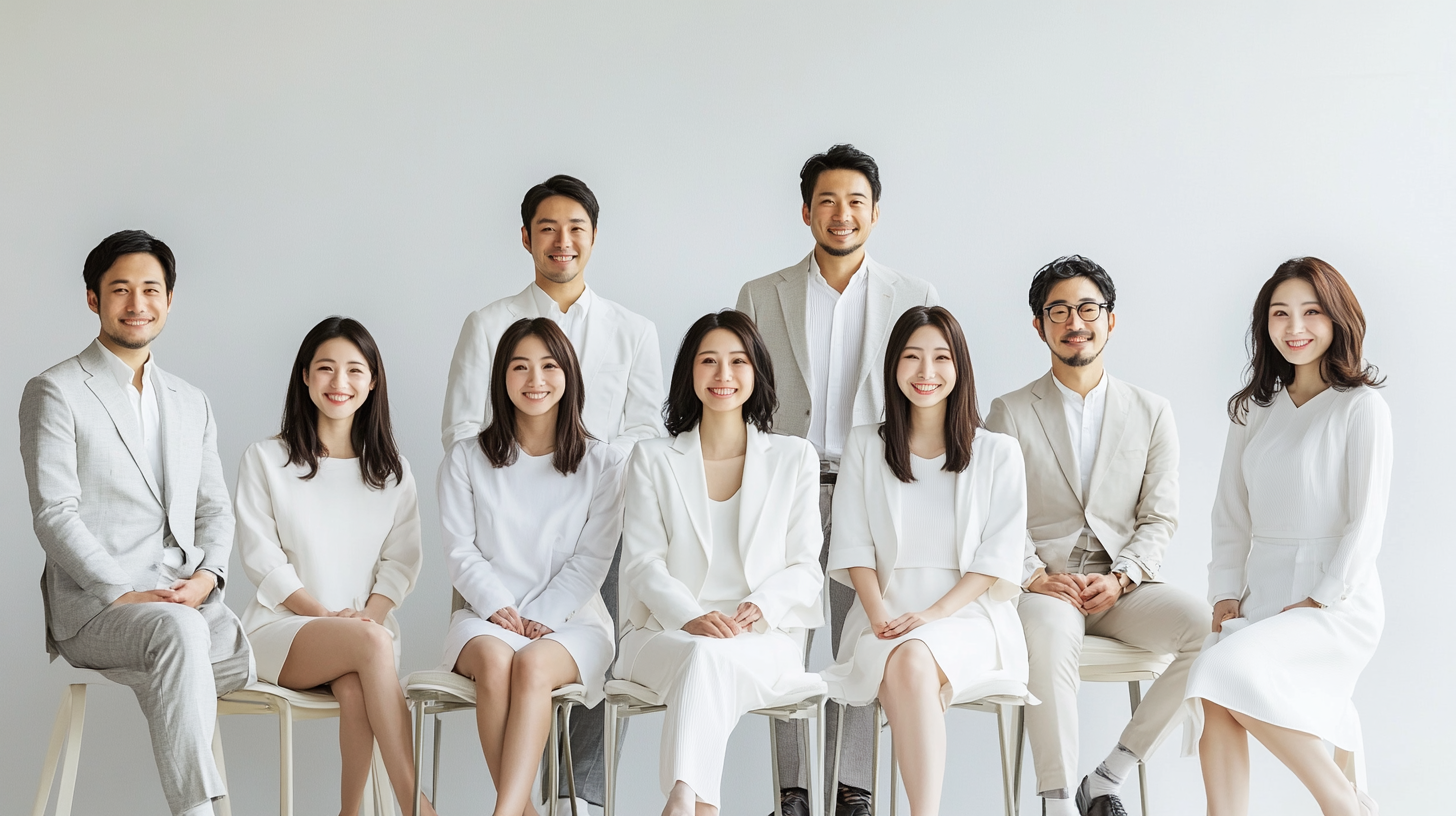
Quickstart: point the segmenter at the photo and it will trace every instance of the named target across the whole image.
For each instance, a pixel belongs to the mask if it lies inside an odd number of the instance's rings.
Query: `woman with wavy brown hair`
[[[1366,319],[1348,283],[1330,264],[1307,256],[1284,262],[1260,290],[1251,321],[1249,382],[1229,400],[1230,427],[1212,520],[1213,540],[1209,599],[1214,605],[1212,632],[1190,673],[1185,698],[1194,722],[1185,750],[1200,753],[1210,816],[1241,816],[1248,813],[1250,733],[1298,776],[1327,816],[1374,814],[1379,809],[1363,790],[1361,725],[1351,699],[1357,680],[1376,649],[1384,624],[1383,600],[1375,560],[1381,545],[1390,483],[1392,446],[1389,409],[1375,388],[1383,382],[1361,356]],[[1335,759],[1325,750],[1325,740],[1336,746]]]

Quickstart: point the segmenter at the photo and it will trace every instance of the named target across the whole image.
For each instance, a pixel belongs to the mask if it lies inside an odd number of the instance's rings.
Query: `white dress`
[[[942,708],[994,694],[1033,701],[1026,689],[1025,645],[1012,600],[994,600],[984,595],[950,616],[921,626],[891,641],[876,637],[858,595],[845,620],[838,663],[821,672],[833,698],[854,705],[867,705],[876,699],[890,652],[907,641],[918,640],[926,644],[948,681],[939,691]],[[956,534],[955,499],[957,474],[944,471],[945,455],[926,460],[911,454],[912,473],[917,481],[900,486],[899,513],[911,534],[905,537],[896,554],[892,575],[884,586],[883,599],[890,619],[931,606],[953,588],[963,576]],[[851,567],[877,568],[874,550],[847,546],[835,553],[836,543],[857,541],[872,537],[867,529],[856,535],[837,522],[831,544],[830,571],[845,580]],[[1019,568],[1021,550],[1004,546],[1002,573],[1016,575]],[[997,473],[973,457],[974,478],[1022,478],[1019,473]],[[841,470],[884,465],[855,458],[842,464]],[[988,508],[988,517],[1015,516],[1015,512],[998,513],[999,508]],[[979,554],[984,569],[996,556],[988,552]],[[1008,661],[1002,652],[1018,650]],[[1022,527],[1024,536],[1024,505],[1020,505]],[[842,501],[854,501],[853,496],[836,496]],[[998,639],[998,626],[1007,631]],[[1008,649],[1002,641],[1014,641]]]
[[[415,481],[407,463],[402,457],[403,477],[397,484],[392,477],[381,490],[369,487],[361,477],[358,459],[320,459],[316,476],[304,481],[305,467],[289,465],[283,441],[271,437],[247,448],[240,464],[235,503],[235,541],[245,572],[258,588],[241,619],[254,652],[259,680],[276,683],[297,632],[315,618],[295,615],[282,601],[301,588],[329,610],[363,609],[371,593],[384,595],[398,607],[413,588],[423,560]],[[399,627],[392,610],[382,623],[394,636],[396,665],[400,653]]]
[[[1272,724],[1318,736],[1345,750],[1358,751],[1361,743],[1359,717],[1350,699],[1359,676],[1377,647],[1384,623],[1384,606],[1375,561],[1381,545],[1391,474],[1392,444],[1389,409],[1377,391],[1362,386],[1345,392],[1330,388],[1296,408],[1286,391],[1278,393],[1269,407],[1250,406],[1246,424],[1230,426],[1213,516],[1213,559],[1210,565],[1210,602],[1240,598],[1242,618],[1223,623],[1223,633],[1210,635],[1190,672],[1185,700],[1195,725],[1185,733],[1185,753],[1195,753],[1202,724],[1201,698]],[[1325,608],[1281,609],[1306,598],[1325,604]]]
[[[565,476],[555,469],[552,454],[532,457],[518,450],[516,463],[502,469],[492,466],[474,437],[456,443],[440,466],[438,492],[447,569],[452,583],[467,605],[452,615],[441,670],[452,671],[464,645],[477,636],[491,636],[518,650],[533,641],[487,620],[501,608],[512,607],[523,617],[554,630],[544,637],[561,643],[575,661],[591,707],[601,699],[604,676],[615,654],[612,623],[599,591],[611,563],[622,528],[622,479],[626,455],[614,447],[591,439],[576,472]]]

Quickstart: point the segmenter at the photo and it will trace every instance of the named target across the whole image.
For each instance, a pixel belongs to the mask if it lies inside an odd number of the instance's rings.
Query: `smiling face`
[[[1041,315],[1033,319],[1033,325],[1056,358],[1070,367],[1085,367],[1099,358],[1115,325],[1116,319],[1114,314],[1103,308],[1096,320],[1086,321],[1076,311],[1077,306],[1084,303],[1105,303],[1102,292],[1090,278],[1078,276],[1060,281],[1049,290]],[[1066,321],[1059,324],[1051,321],[1044,309],[1058,304],[1072,306],[1071,311]]]
[[[1324,307],[1320,304],[1313,286],[1303,278],[1292,278],[1278,285],[1273,292],[1268,317],[1268,332],[1273,343],[1285,360],[1296,366],[1317,363],[1324,355],[1333,340],[1333,324]]]
[[[539,337],[529,335],[518,342],[507,366],[505,379],[507,394],[518,413],[533,417],[542,416],[555,411],[566,390],[566,375],[561,365],[550,353],[545,343]]]
[[[166,290],[164,269],[155,256],[144,252],[121,255],[99,281],[99,293],[87,290],[88,307],[100,316],[102,335],[117,346],[128,349],[145,349],[162,331],[171,305],[172,293]]]
[[[818,176],[810,203],[803,206],[803,218],[819,246],[831,256],[848,256],[863,247],[878,219],[879,207],[873,200],[870,182],[861,172],[844,169],[825,170]]]
[[[334,337],[320,344],[303,378],[311,399],[321,415],[336,420],[352,417],[367,400],[374,386],[374,378],[364,355],[354,343],[342,337]]]
[[[537,273],[549,281],[559,284],[571,283],[584,271],[592,251],[596,231],[585,208],[574,199],[564,196],[550,196],[539,205],[529,227],[522,227],[522,244],[532,255]]]
[[[934,325],[924,325],[912,333],[900,355],[896,372],[896,379],[901,391],[914,407],[928,408],[943,402],[954,389],[958,377],[950,344],[942,331]]]
[[[694,391],[707,411],[740,411],[753,392],[754,372],[749,355],[742,340],[735,332],[718,327],[707,333],[701,342],[694,359],[693,373]]]

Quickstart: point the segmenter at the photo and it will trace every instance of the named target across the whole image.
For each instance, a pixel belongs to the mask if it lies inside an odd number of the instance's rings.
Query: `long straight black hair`
[[[357,455],[363,481],[372,488],[383,489],[389,477],[393,475],[397,485],[403,478],[403,465],[393,433],[390,419],[385,370],[377,345],[367,329],[359,322],[348,317],[330,316],[314,326],[303,339],[291,371],[279,436],[288,454],[288,465],[308,466],[309,472],[299,478],[310,480],[317,474],[319,459],[327,454],[318,434],[318,410],[304,381],[319,347],[328,340],[339,338],[347,340],[359,349],[369,367],[374,387],[353,417],[351,440]]]
[[[974,435],[983,422],[978,410],[973,370],[967,344],[958,322],[948,310],[939,306],[917,306],[909,309],[898,319],[890,335],[884,365],[885,421],[878,432],[885,444],[885,461],[897,478],[906,484],[915,481],[911,467],[909,446],[911,403],[899,387],[897,374],[900,358],[913,333],[921,327],[932,326],[940,330],[948,342],[956,372],[956,384],[946,398],[947,406],[944,422],[946,457],[943,471],[961,473],[970,465]]]
[[[492,366],[490,389],[492,421],[477,437],[484,454],[494,468],[508,467],[516,462],[519,448],[516,420],[516,409],[507,390],[506,379],[508,367],[520,342],[528,337],[538,337],[565,375],[565,390],[557,405],[553,466],[560,474],[567,475],[575,472],[586,452],[587,440],[591,438],[581,419],[585,396],[580,366],[572,345],[558,325],[548,318],[523,318],[508,326],[498,343]]]

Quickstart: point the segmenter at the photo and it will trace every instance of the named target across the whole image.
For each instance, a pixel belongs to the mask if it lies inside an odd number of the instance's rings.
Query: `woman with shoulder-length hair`
[[[358,813],[376,740],[402,812],[410,813],[414,778],[408,712],[398,678],[399,627],[392,612],[412,590],[423,560],[416,489],[407,461],[399,454],[391,428],[385,370],[375,340],[357,320],[334,316],[321,321],[305,336],[291,369],[280,435],[253,444],[242,456],[236,494],[236,541],[245,571],[258,588],[242,619],[253,648],[259,679],[295,690],[328,685],[340,704],[341,814]],[[422,813],[433,814],[428,802],[422,801]]]
[[[1261,288],[1251,318],[1249,383],[1229,400],[1230,426],[1212,519],[1213,539],[1209,599],[1214,604],[1212,634],[1191,669],[1185,697],[1194,721],[1185,749],[1200,753],[1210,815],[1237,816],[1248,813],[1250,733],[1291,769],[1314,796],[1325,816],[1351,816],[1378,811],[1374,802],[1351,782],[1363,782],[1359,718],[1350,698],[1360,674],[1373,655],[1383,628],[1384,606],[1376,565],[1387,507],[1392,459],[1390,412],[1375,388],[1383,382],[1361,354],[1366,325],[1361,308],[1346,280],[1328,263],[1309,257],[1287,260]],[[1338,764],[1323,747],[1326,739],[1336,747]]]
[[[492,422],[476,438],[457,441],[440,467],[438,488],[447,570],[466,607],[454,613],[446,638],[444,666],[474,681],[477,692],[477,722],[482,749],[496,787],[496,816],[534,814],[530,788],[551,727],[551,691],[565,684],[585,684],[588,706],[597,704],[614,650],[613,624],[599,593],[614,554],[621,529],[623,452],[589,436],[580,417],[586,397],[578,359],[564,332],[550,318],[520,319],[505,330],[495,352],[490,383]]]
[[[994,696],[1029,702],[1027,649],[1014,602],[1020,591],[1027,508],[1025,472],[1020,446],[1013,438],[981,428],[970,356],[959,322],[945,308],[919,306],[906,310],[892,329],[884,361],[885,422],[853,428],[841,460],[828,565],[830,578],[855,588],[857,597],[845,621],[837,664],[823,672],[832,697],[850,705],[866,705],[878,698],[889,717],[912,814],[922,816],[939,812],[946,754],[945,710],[949,705]]]
[[[738,719],[749,711],[824,690],[819,676],[803,671],[804,630],[822,625],[820,552],[822,535],[818,513],[819,460],[807,440],[769,433],[776,402],[771,358],[752,320],[739,311],[725,310],[699,318],[685,335],[674,366],[664,416],[670,438],[639,441],[628,466],[622,567],[623,629],[615,675],[661,692],[667,708],[661,741],[660,783],[667,800],[664,816],[716,815],[726,743]]]

